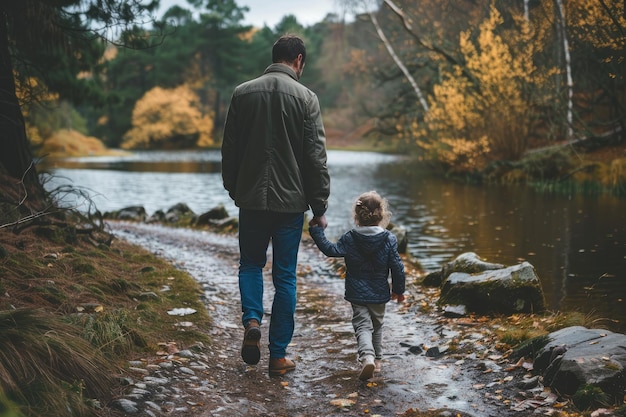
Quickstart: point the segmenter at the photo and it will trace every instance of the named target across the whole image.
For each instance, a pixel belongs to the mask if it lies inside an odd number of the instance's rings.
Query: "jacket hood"
[[[370,234],[374,231],[371,227],[366,229],[370,230],[360,230],[365,228],[358,228],[353,230],[352,234],[354,241],[360,252],[369,256],[381,251],[386,243],[389,232],[379,227],[376,228],[381,230],[375,234]]]

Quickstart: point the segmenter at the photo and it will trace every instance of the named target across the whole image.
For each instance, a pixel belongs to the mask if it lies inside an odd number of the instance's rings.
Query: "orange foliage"
[[[613,50],[617,53],[623,51],[626,46],[626,33],[620,28],[626,28],[626,16],[624,13],[624,4],[622,0],[605,0],[604,2],[583,0],[568,0],[566,3],[569,30],[580,40],[593,46],[598,49],[605,48]]]
[[[490,16],[480,24],[477,36],[468,31],[460,34],[460,47],[465,59],[465,67],[455,66],[449,71],[443,71],[441,83],[434,86],[430,110],[424,118],[426,130],[414,130],[417,143],[429,155],[455,171],[468,172],[482,169],[492,156],[516,159],[524,150],[529,127],[526,122],[532,106],[525,92],[535,81],[536,70],[532,61],[532,43],[521,42],[517,46],[519,50],[513,51],[497,30],[502,23],[502,19],[498,11],[492,6]]]
[[[38,127],[32,125],[29,121],[29,117],[32,107],[39,103],[52,102],[58,100],[58,94],[50,92],[45,84],[36,78],[30,76],[26,79],[22,79],[16,74],[14,78],[16,83],[16,95],[20,104],[25,121],[26,133],[32,145],[40,145],[47,135],[42,133]]]
[[[97,155],[116,154],[116,152],[110,150],[98,139],[94,137],[84,135],[74,130],[65,129],[61,129],[43,141],[41,148],[39,148],[37,154],[52,157],[80,156]]]
[[[137,102],[133,111],[132,120],[133,127],[125,134],[122,148],[126,149],[141,148],[173,148],[182,146],[208,146],[213,144],[211,133],[213,129],[212,117],[208,114],[202,114],[198,97],[186,84],[173,89],[167,89],[156,87],[149,91]]]

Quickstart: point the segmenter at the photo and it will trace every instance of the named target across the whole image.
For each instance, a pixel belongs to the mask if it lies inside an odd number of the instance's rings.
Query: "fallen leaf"
[[[347,407],[351,407],[356,404],[354,400],[346,399],[335,399],[330,401],[330,404],[334,406],[342,408]]]

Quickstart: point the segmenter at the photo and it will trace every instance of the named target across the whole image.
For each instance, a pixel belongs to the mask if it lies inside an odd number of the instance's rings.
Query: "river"
[[[366,152],[330,151],[328,163],[331,176],[331,194],[327,216],[329,238],[335,238],[351,227],[350,211],[353,201],[363,191],[376,190],[388,199],[394,222],[409,230],[409,252],[428,271],[438,270],[442,264],[467,251],[475,252],[488,261],[512,265],[524,260],[534,265],[546,296],[547,308],[553,311],[577,310],[586,313],[600,325],[615,331],[626,332],[626,200],[605,195],[587,196],[538,193],[525,186],[475,186],[432,177],[414,169],[405,157]],[[46,184],[49,190],[65,183],[84,189],[101,212],[116,210],[131,205],[143,205],[149,214],[183,201],[198,215],[221,203],[234,216],[238,211],[222,187],[219,150],[210,151],[140,152],[121,157],[87,157],[48,161],[51,178]],[[63,204],[84,204],[72,195],[64,195]]]

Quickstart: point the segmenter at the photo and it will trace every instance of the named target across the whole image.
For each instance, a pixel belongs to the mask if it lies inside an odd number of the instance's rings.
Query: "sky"
[[[304,26],[308,26],[322,21],[328,13],[336,13],[341,15],[342,11],[338,0],[235,0],[239,6],[245,6],[249,7],[249,11],[245,15],[244,24],[249,24],[259,27],[267,26],[273,28],[286,15],[291,14],[295,15],[299,23]],[[161,5],[158,14],[159,16],[173,5],[179,5],[184,8],[191,8],[186,0],[160,0]]]

